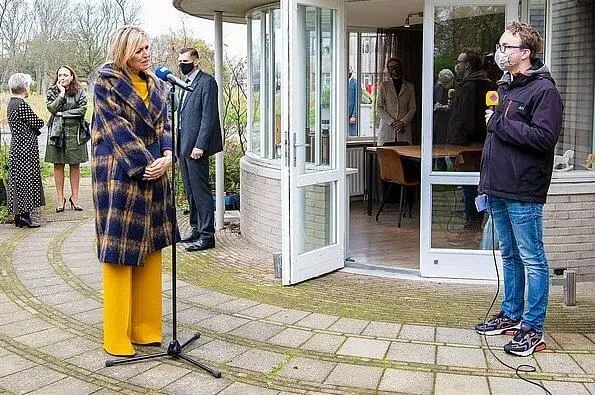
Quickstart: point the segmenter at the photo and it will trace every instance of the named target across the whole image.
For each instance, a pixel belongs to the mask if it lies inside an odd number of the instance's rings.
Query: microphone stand
[[[172,271],[171,275],[172,289],[172,339],[169,344],[167,351],[159,353],[123,359],[109,360],[105,361],[105,366],[109,367],[123,364],[127,364],[164,357],[169,357],[176,359],[180,358],[208,372],[215,378],[220,378],[222,374],[218,370],[211,368],[192,358],[184,354],[183,349],[190,344],[200,338],[200,333],[196,333],[188,340],[184,343],[180,344],[177,338],[177,310],[176,299],[177,295],[176,288],[176,260],[177,222],[175,192],[175,156],[177,152],[176,145],[176,124],[175,120],[176,116],[175,109],[175,85],[171,83],[171,87],[168,95],[172,116],[171,120],[172,140],[172,164],[171,168],[172,180],[172,186],[171,191],[173,211],[172,242]]]

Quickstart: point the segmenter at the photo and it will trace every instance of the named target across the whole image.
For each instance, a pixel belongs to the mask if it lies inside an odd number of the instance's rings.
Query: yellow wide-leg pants
[[[162,288],[161,251],[157,251],[147,255],[144,266],[136,267],[106,263],[102,263],[104,299],[103,312],[104,350],[110,354],[117,356],[131,356],[135,354],[133,343],[138,345],[161,343],[162,337]]]

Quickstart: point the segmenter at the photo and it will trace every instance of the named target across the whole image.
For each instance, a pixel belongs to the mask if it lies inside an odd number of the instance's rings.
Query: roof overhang
[[[279,2],[268,0],[172,0],[173,6],[180,11],[193,16],[208,19],[214,19],[214,12],[218,11],[223,13],[223,21],[233,23],[246,23],[245,17],[248,11],[260,7],[272,4],[276,4]]]

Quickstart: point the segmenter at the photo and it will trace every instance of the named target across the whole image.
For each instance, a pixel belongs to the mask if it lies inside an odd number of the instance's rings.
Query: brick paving
[[[239,234],[224,230],[217,235],[217,248],[204,253],[186,253],[180,246],[178,257],[178,337],[183,341],[197,331],[203,335],[187,349],[188,354],[222,371],[223,377],[218,380],[182,361],[167,359],[106,368],[104,361],[110,357],[101,349],[101,270],[94,253],[94,230],[91,210],[55,214],[51,206],[38,214],[44,225],[37,229],[17,229],[9,224],[0,225],[0,393],[131,393],[212,394],[349,393],[384,392],[431,393],[544,393],[540,389],[515,377],[514,372],[499,364],[490,353],[485,340],[469,329],[474,322],[482,319],[496,286],[447,284],[377,278],[338,272],[292,287],[282,287],[273,274],[271,257],[248,244]],[[547,333],[548,349],[529,358],[512,358],[500,350],[507,337],[494,337],[487,339],[498,357],[510,364],[531,363],[537,370],[526,376],[544,385],[552,393],[595,394],[595,285],[588,283],[578,284],[577,307],[563,307],[561,287],[552,287]],[[171,292],[168,262],[164,278],[164,344],[171,338]],[[83,181],[84,201],[90,206],[88,179]],[[155,348],[137,347],[139,355],[154,352]]]

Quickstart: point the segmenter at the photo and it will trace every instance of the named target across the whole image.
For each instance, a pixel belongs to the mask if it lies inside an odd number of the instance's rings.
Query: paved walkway
[[[137,393],[208,394],[349,393],[385,392],[456,394],[544,393],[541,389],[514,377],[514,372],[499,364],[489,352],[484,340],[468,327],[484,314],[495,285],[457,285],[375,278],[338,272],[294,287],[281,287],[273,277],[270,256],[251,247],[239,234],[225,231],[217,235],[217,249],[194,255],[179,249],[178,336],[182,342],[197,330],[203,336],[188,349],[189,354],[222,371],[223,377],[218,380],[184,362],[167,359],[107,368],[103,365],[108,357],[101,349],[101,273],[94,251],[94,229],[90,211],[53,214],[50,207],[41,215],[45,225],[37,229],[17,229],[9,225],[0,225],[0,393]],[[595,296],[593,284],[579,284],[578,307],[566,309],[561,302],[561,287],[553,287],[548,324],[548,349],[529,358],[511,358],[500,350],[507,337],[488,338],[497,355],[509,364],[529,363],[537,370],[526,375],[557,394],[595,394]],[[170,277],[164,275],[164,342],[171,338],[171,300]],[[139,354],[155,352],[154,348],[138,347]],[[87,203],[89,190],[87,181],[84,190]]]

